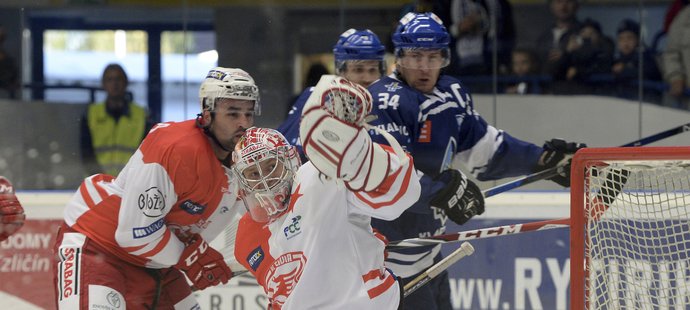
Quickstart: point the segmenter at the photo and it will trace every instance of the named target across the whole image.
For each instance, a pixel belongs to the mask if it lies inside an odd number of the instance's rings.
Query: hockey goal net
[[[636,147],[632,148],[598,148],[584,149],[577,153],[572,161],[571,212],[571,310],[586,309],[689,309],[690,301],[690,147]]]

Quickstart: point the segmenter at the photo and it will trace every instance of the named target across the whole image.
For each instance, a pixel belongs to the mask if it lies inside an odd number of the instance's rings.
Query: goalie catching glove
[[[556,138],[546,141],[543,147],[544,150],[540,157],[538,162],[534,170],[536,172],[551,168],[558,167],[558,173],[560,174],[548,179],[562,186],[566,187],[570,186],[570,167],[571,160],[576,151],[581,148],[585,148],[586,144],[583,143],[567,142],[561,139]]]
[[[300,123],[300,135],[304,152],[313,165],[322,173],[331,178],[344,181],[346,186],[353,191],[373,191],[382,183],[391,172],[391,155],[378,144],[372,142],[365,125],[365,116],[370,113],[372,106],[372,99],[370,94],[365,88],[346,79],[333,75],[324,75],[317,84],[304,106]]]
[[[20,229],[24,225],[25,217],[24,211],[15,194],[12,184],[5,178],[0,176],[0,241],[3,241]]]
[[[217,251],[211,247],[199,235],[195,235],[188,243],[181,256],[180,260],[174,267],[184,272],[191,281],[196,289],[202,290],[210,286],[227,283],[232,276],[232,272],[225,262],[223,256]]]
[[[434,178],[434,181],[439,181],[444,183],[445,187],[438,192],[430,202],[431,206],[441,209],[455,223],[461,225],[465,223],[474,216],[483,214],[485,210],[483,195],[478,186],[474,183],[468,180],[462,172],[454,169],[450,169],[443,172]]]

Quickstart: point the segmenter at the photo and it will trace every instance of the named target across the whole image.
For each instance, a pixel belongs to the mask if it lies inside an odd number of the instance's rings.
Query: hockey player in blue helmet
[[[449,35],[439,18],[432,13],[408,13],[401,20],[392,38],[395,50],[395,70],[391,75],[383,77],[368,87],[375,104],[372,111],[377,117],[371,124],[392,134],[413,157],[417,169],[425,175],[421,178],[422,192],[421,199],[394,221],[373,220],[371,225],[390,240],[439,235],[445,232],[447,218],[461,225],[474,216],[484,213],[484,200],[480,189],[459,170],[451,168],[451,162],[458,161],[479,180],[491,180],[527,174],[554,166],[568,164],[573,153],[584,145],[555,139],[546,142],[543,147],[517,139],[487,123],[474,109],[471,95],[457,78],[442,74],[442,69],[450,64]],[[388,251],[387,266],[406,283],[443,258],[440,245]],[[429,283],[405,298],[405,309],[451,309],[448,273],[444,272]],[[564,186],[569,186],[569,168],[552,180]],[[374,131],[369,131],[374,141],[385,144],[386,140]]]
[[[362,86],[366,87],[381,77],[385,73],[386,69],[384,58],[385,52],[385,48],[382,44],[377,35],[368,29],[361,30],[353,29],[349,29],[341,34],[333,49],[335,64],[336,74]],[[299,138],[299,128],[301,111],[305,103],[312,92],[313,87],[307,87],[296,100],[288,114],[286,120],[277,128],[291,144],[296,146],[299,152],[303,162],[306,161]]]
[[[384,59],[385,49],[376,35],[371,31],[367,29],[363,30],[350,29],[341,34],[333,49],[335,61],[336,74],[365,87],[377,80],[385,73],[385,64]]]

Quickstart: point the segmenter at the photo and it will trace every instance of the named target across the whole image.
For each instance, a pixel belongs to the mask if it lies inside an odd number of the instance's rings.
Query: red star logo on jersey
[[[293,194],[291,194],[288,210],[293,210],[293,208],[296,203],[296,202],[303,194],[300,193],[301,184],[299,184],[295,190]]]

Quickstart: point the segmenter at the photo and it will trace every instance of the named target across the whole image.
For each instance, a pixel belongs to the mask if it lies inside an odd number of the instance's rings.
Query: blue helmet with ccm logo
[[[392,40],[396,50],[400,49],[409,48],[438,49],[446,49],[449,47],[450,37],[441,19],[433,13],[428,12],[426,13],[408,13],[400,19],[398,27],[392,36]]]

